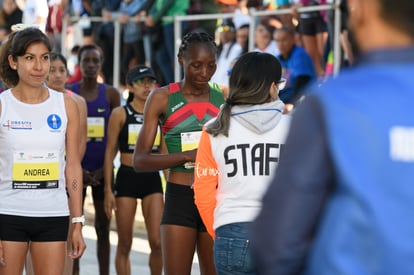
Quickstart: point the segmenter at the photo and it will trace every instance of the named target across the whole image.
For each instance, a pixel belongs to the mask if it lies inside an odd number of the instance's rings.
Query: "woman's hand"
[[[0,241],[0,267],[4,267],[6,265],[5,261],[4,254],[3,244],[1,240]]]
[[[72,250],[69,256],[73,259],[77,259],[81,257],[86,249],[86,245],[83,238],[82,233],[82,224],[77,222],[74,226],[72,233]]]
[[[104,203],[104,210],[106,215],[108,219],[111,219],[112,215],[112,210],[116,211],[116,205],[115,198],[112,192],[113,191],[109,191],[105,190]]]

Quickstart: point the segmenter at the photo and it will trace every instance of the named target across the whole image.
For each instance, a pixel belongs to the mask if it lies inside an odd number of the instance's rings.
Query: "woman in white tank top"
[[[82,172],[80,164],[79,143],[79,113],[76,103],[70,96],[47,88],[44,83],[49,72],[50,62],[50,43],[46,35],[35,27],[24,27],[9,36],[0,49],[0,77],[9,89],[0,94],[0,274],[22,274],[26,253],[30,249],[35,274],[62,274],[67,251],[65,244],[68,232],[69,216],[74,226],[70,233],[72,238],[72,247],[70,251],[72,258],[79,258],[86,248],[81,229],[83,220],[81,203],[82,199]]]

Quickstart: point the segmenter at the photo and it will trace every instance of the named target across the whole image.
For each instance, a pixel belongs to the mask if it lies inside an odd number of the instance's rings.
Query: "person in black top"
[[[142,126],[144,107],[147,98],[151,90],[155,87],[156,81],[155,76],[151,68],[144,66],[137,66],[129,71],[126,76],[126,80],[129,90],[129,98],[126,105],[114,109],[109,118],[107,143],[105,153],[104,168],[105,190],[104,203],[106,216],[110,219],[112,215],[112,210],[116,209],[115,213],[118,236],[118,244],[115,261],[117,274],[129,274],[130,266],[129,256],[132,244],[134,224],[137,204],[137,199],[141,199],[141,206],[148,234],[149,243],[151,250],[149,261],[151,274],[162,274],[162,264],[160,226],[163,209],[163,191],[159,171],[149,172],[135,172],[131,165],[136,141]],[[113,181],[113,162],[119,148],[120,154],[120,160],[121,164],[117,172],[114,189],[112,191]],[[157,152],[161,149],[160,128],[153,146],[153,152]]]

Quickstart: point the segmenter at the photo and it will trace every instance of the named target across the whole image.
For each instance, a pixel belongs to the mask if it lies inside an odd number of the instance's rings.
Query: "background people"
[[[243,50],[240,44],[237,43],[236,38],[236,30],[234,25],[231,20],[225,20],[217,29],[220,41],[218,45],[217,69],[214,75],[212,76],[211,81],[215,83],[219,84],[222,90],[228,90],[229,82],[228,72],[231,68],[232,64],[241,54]]]
[[[131,67],[131,63],[134,62],[137,64],[145,64],[145,52],[144,48],[142,31],[139,22],[132,21],[131,19],[141,14],[145,14],[145,9],[147,4],[147,0],[123,0],[119,10],[115,12],[111,12],[103,11],[103,16],[104,18],[116,20],[123,24],[123,33],[122,37],[123,47],[121,57],[122,55],[121,70],[121,81],[122,85],[125,85],[126,74]]]
[[[248,52],[249,42],[249,34],[250,26],[249,24],[245,24],[236,29],[236,40],[238,44],[242,47],[242,54]]]
[[[281,79],[281,65],[275,57],[266,53],[250,52],[240,57],[234,66],[230,78],[230,88],[228,98],[217,117],[207,123],[201,135],[195,166],[194,192],[196,204],[208,232],[215,238],[214,245],[214,255],[217,274],[254,274],[254,269],[251,252],[250,239],[248,235],[248,228],[260,209],[262,196],[271,180],[276,167],[280,159],[279,154],[288,132],[290,117],[282,114],[284,104],[278,97],[278,84]]]
[[[2,8],[0,11],[0,41],[3,41],[11,31],[11,26],[15,24],[18,24],[22,22],[22,11],[18,8],[15,0],[2,0]]]
[[[197,249],[201,274],[215,274],[212,249],[213,239],[208,235],[194,203],[192,186],[194,173],[193,164],[195,160],[198,140],[203,124],[218,114],[220,105],[224,102],[222,93],[218,86],[209,82],[216,69],[216,61],[217,47],[211,36],[205,33],[190,32],[183,37],[178,56],[178,60],[184,71],[184,80],[154,90],[148,97],[144,112],[144,123],[141,129],[135,149],[133,160],[133,166],[138,171],[157,171],[161,169],[169,169],[165,198],[165,205],[161,225],[161,236],[164,270],[165,274],[190,274],[194,253]],[[161,121],[163,136],[168,149],[168,154],[153,154],[152,150],[159,125],[159,121]]]
[[[97,82],[97,78],[101,68],[103,60],[103,55],[99,47],[92,44],[81,46],[78,53],[78,57],[82,78],[80,82],[72,84],[69,88],[84,98],[87,104],[88,119],[87,117],[88,137],[85,154],[82,162],[83,174],[83,178],[85,186],[84,193],[85,197],[87,186],[91,186],[95,215],[94,224],[97,236],[97,253],[99,265],[100,275],[105,275],[109,274],[110,253],[109,234],[109,225],[110,221],[106,215],[104,209],[104,178],[103,171],[105,150],[107,139],[107,130],[109,117],[112,110],[120,105],[120,94],[115,88],[107,84]],[[75,273],[79,268],[79,263],[75,261]]]
[[[68,74],[67,63],[66,58],[61,54],[52,52],[50,56],[50,68],[48,76],[46,80],[47,82],[47,86],[50,88],[60,92],[65,93],[72,97],[77,104],[80,119],[79,126],[79,138],[80,136],[79,147],[80,159],[82,159],[84,155],[86,149],[87,133],[87,107],[84,98],[76,94],[71,91],[66,89],[65,85],[68,78]],[[73,272],[73,261],[71,257],[68,256],[66,257],[64,273],[63,274],[67,275],[71,275]],[[71,243],[70,242],[71,236],[69,233],[67,244],[69,251]],[[71,224],[68,231],[71,232]],[[25,272],[29,273],[28,271]]]
[[[143,115],[145,102],[151,90],[155,87],[156,81],[155,76],[151,68],[144,66],[136,66],[129,71],[126,78],[130,95],[130,99],[125,106],[115,108],[111,114],[108,126],[108,140],[106,146],[104,168],[105,190],[105,210],[107,217],[111,219],[113,208],[115,210],[118,238],[118,245],[115,260],[117,274],[131,274],[129,254],[131,250],[135,217],[137,205],[137,199],[141,199],[142,210],[148,234],[148,238],[151,250],[149,261],[150,270],[153,275],[162,274],[162,261],[160,233],[160,226],[163,207],[163,191],[159,171],[136,173],[131,166],[135,144],[144,120]],[[116,181],[113,192],[113,163],[119,147],[121,164],[116,175]],[[152,149],[153,152],[159,152],[161,147],[160,131],[159,130]]]
[[[293,15],[299,22],[298,31],[301,36],[302,43],[307,52],[309,53],[313,60],[315,68],[319,77],[323,77],[325,73],[324,70],[324,63],[323,57],[328,35],[326,22],[322,12],[318,11],[307,12],[299,13],[297,11],[297,7],[306,6],[312,6],[322,4],[326,4],[326,0],[298,0],[299,4],[292,6]]]
[[[173,16],[186,15],[189,7],[189,0],[156,0],[149,12],[145,22],[146,26],[151,28],[160,23],[162,27],[162,41],[156,51],[155,56],[158,66],[162,72],[163,78],[163,83],[167,84],[174,82],[174,67],[175,55],[174,51],[175,47],[174,30],[174,21],[171,19],[161,19],[165,16]],[[182,24],[183,28],[186,24]]]
[[[29,0],[25,0],[24,3],[24,8],[21,10],[23,11],[22,18],[22,23],[29,25],[38,25],[40,29],[44,32],[46,31],[46,27],[48,15],[49,13],[49,9],[47,1]]]
[[[283,27],[274,31],[274,39],[277,43],[280,54],[277,56],[283,68],[283,77],[287,80],[286,87],[279,92],[280,99],[286,104],[285,109],[286,111],[290,111],[293,107],[303,94],[303,89],[313,81],[317,81],[317,74],[311,57],[303,48],[295,44],[295,34],[294,30],[288,27]]]
[[[414,85],[411,79],[414,72],[414,2],[410,0],[393,0],[391,6],[388,0],[348,0],[350,14],[349,25],[359,49],[357,65],[341,72],[336,78],[331,79],[315,90],[298,106],[293,116],[291,129],[281,156],[283,160],[277,169],[277,173],[264,197],[262,210],[252,228],[252,241],[259,274],[409,274],[414,273],[414,264],[409,260],[414,252],[414,248],[409,241],[414,233],[414,222],[409,218],[414,200],[414,191],[412,184],[414,177],[414,121],[411,117]],[[399,108],[390,112],[385,111],[390,105],[390,95],[392,95],[392,104]]]
[[[81,204],[82,198],[82,172],[80,164],[79,143],[79,112],[75,101],[67,95],[47,88],[44,83],[49,72],[51,44],[46,35],[37,28],[26,28],[20,31],[12,33],[0,49],[0,76],[9,89],[0,94],[1,125],[8,125],[0,128],[0,238],[0,274],[22,274],[27,252],[30,248],[35,274],[62,274],[66,256],[66,240],[68,236],[69,223],[74,223],[71,232],[71,247],[70,254],[73,259],[81,257],[86,247],[82,235],[82,226],[83,220]]]
[[[276,43],[273,39],[273,33],[275,29],[275,28],[270,25],[265,22],[267,21],[260,21],[256,26],[254,34],[255,43],[255,47],[254,51],[263,52],[271,54],[276,57],[279,53],[279,51]]]

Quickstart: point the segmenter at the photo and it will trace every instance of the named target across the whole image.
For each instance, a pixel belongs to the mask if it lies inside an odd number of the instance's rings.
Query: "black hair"
[[[295,31],[292,27],[288,26],[283,26],[280,28],[275,29],[273,35],[274,35],[279,32],[285,32],[291,36],[291,37],[295,37]]]
[[[267,18],[263,19],[256,25],[256,29],[258,25],[262,25],[270,35],[270,37],[272,37],[274,32],[276,28],[273,26],[269,24],[269,20]]]
[[[11,33],[2,44],[0,50],[0,77],[3,81],[8,87],[13,87],[17,85],[19,81],[19,78],[16,70],[11,68],[8,59],[10,55],[16,62],[17,57],[25,55],[28,47],[34,43],[40,43],[44,44],[47,48],[50,53],[51,49],[51,44],[48,38],[40,29],[34,27],[30,27],[25,29]]]
[[[413,18],[414,10],[414,0],[401,0],[397,1],[393,0],[378,0],[380,8],[379,9],[380,16],[389,24],[401,30],[412,37],[414,37],[414,22]]]
[[[76,44],[77,45],[74,45],[71,49],[71,53],[74,54],[78,53],[78,52],[80,48],[80,46]]]
[[[250,50],[248,49],[249,45],[249,35],[248,33],[247,39],[245,45],[241,45],[242,49],[242,54],[246,53]],[[249,31],[250,27],[250,24],[244,24],[240,26],[236,31],[236,42],[237,40],[237,31],[241,30],[242,29],[248,29]]]
[[[200,43],[206,44],[210,45],[211,48],[216,55],[217,53],[217,46],[212,36],[205,32],[191,32],[189,33],[188,33],[183,37],[182,42],[179,48],[178,55],[176,56],[181,57],[182,57],[185,52],[189,47],[190,45]]]
[[[228,97],[221,109],[216,119],[211,123],[206,125],[206,131],[214,136],[221,134],[225,136],[228,136],[232,106],[239,105],[249,105],[262,104],[271,101],[270,88],[273,83],[277,83],[280,81],[282,73],[282,68],[280,62],[272,54],[257,52],[249,52],[241,56],[234,65],[229,81],[229,92]]]
[[[63,63],[66,70],[68,73],[67,61],[66,59],[62,54],[54,52],[51,52],[50,56],[50,60],[51,62],[56,60],[60,60]]]
[[[94,44],[87,44],[80,47],[77,54],[78,54],[78,60],[79,64],[81,62],[81,58],[83,53],[89,50],[97,50],[99,52],[101,63],[102,65],[104,57],[102,49],[98,46]]]

